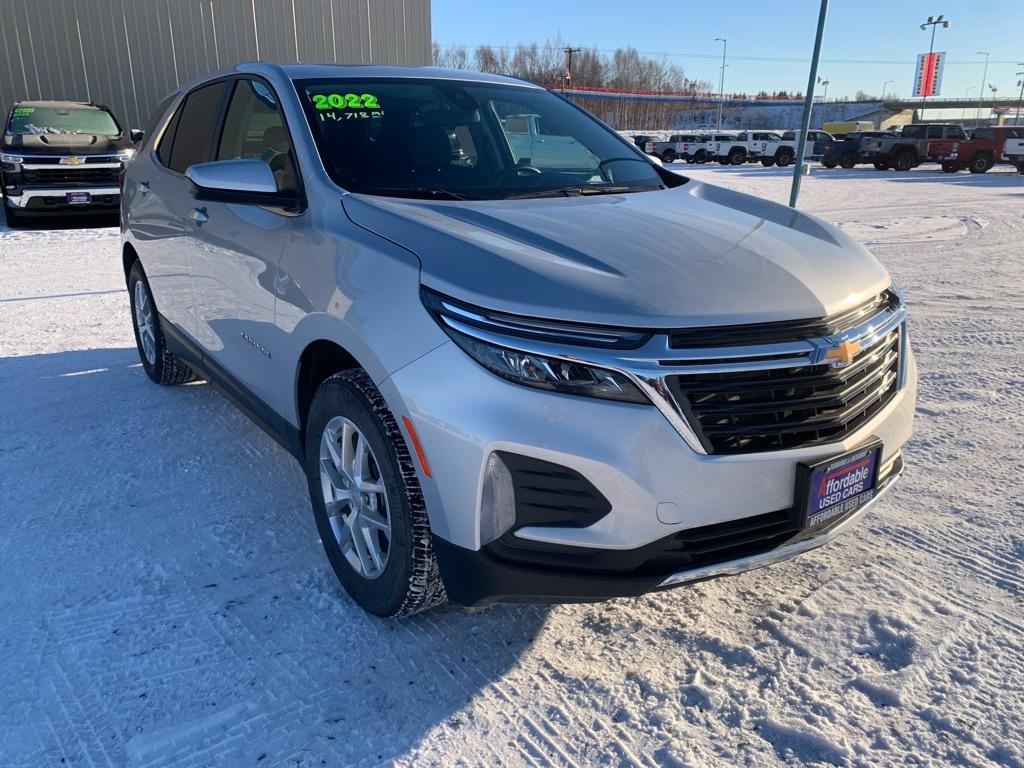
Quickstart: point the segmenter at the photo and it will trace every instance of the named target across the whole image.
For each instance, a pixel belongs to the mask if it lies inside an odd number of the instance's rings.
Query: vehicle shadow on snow
[[[400,621],[383,621],[364,614],[341,589],[322,552],[310,510],[304,475],[296,462],[206,383],[166,388],[153,385],[144,374],[134,348],[109,348],[0,358],[0,419],[7,437],[1,442],[0,507],[7,509],[0,527],[10,557],[0,570],[23,585],[7,594],[11,614],[36,626],[48,653],[0,657],[0,674],[6,679],[30,665],[32,680],[67,679],[86,709],[102,712],[97,738],[118,746],[119,762],[148,762],[181,730],[177,759],[224,741],[224,731],[237,725],[249,734],[212,762],[278,764],[302,749],[335,765],[385,761],[413,750],[427,732],[440,727],[456,739],[463,708],[484,690],[499,718],[512,718],[516,693],[504,698],[499,682],[543,630],[549,607],[504,605],[471,614],[450,606]],[[80,723],[61,719],[60,685],[36,701],[39,732],[74,742]]]

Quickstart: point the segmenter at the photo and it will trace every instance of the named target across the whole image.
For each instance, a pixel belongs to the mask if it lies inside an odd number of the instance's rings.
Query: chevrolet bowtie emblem
[[[835,367],[844,367],[850,365],[861,349],[861,345],[859,341],[853,341],[846,340],[827,350],[825,357],[825,361],[830,361]]]
[[[68,156],[60,159],[59,164],[64,165],[80,165],[85,163],[85,159],[81,157],[77,156]]]

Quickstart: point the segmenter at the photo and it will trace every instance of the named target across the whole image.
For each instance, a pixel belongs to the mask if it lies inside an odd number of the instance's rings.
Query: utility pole
[[[829,0],[821,0],[817,29],[809,76],[802,120],[802,129],[799,136],[796,159],[794,165],[793,178],[789,205],[795,209],[800,189],[806,146],[807,135],[809,130],[815,85],[822,41],[826,20]]]
[[[563,94],[565,91],[567,86],[571,85],[572,58],[574,53],[580,52],[581,48],[566,47],[564,50],[567,56],[567,61],[566,72],[563,81]]]
[[[945,20],[943,14],[936,17],[929,16],[927,21],[919,26],[923,32],[926,28],[931,25],[931,40],[930,44],[928,62],[931,63],[931,57],[934,50],[934,43],[936,28],[940,25],[944,28],[948,28],[950,24],[949,20]],[[926,95],[922,94],[921,120],[923,123],[926,99]]]
[[[961,122],[965,122],[966,103],[969,99],[970,90],[972,90],[977,86],[969,86],[965,92],[965,104],[962,109]]]
[[[719,103],[717,113],[717,131],[721,131],[722,114],[722,110],[724,98],[724,79],[726,64],[727,38],[715,38],[715,41],[723,42],[723,49],[722,62],[720,74]]]
[[[990,54],[989,52],[979,52],[975,55],[983,55],[986,57],[984,70],[979,92],[978,106],[976,111],[975,126],[977,127],[980,121],[980,114],[987,76],[987,70]]]
[[[1017,82],[1020,87],[1020,91],[1015,122],[1017,126],[1021,125],[1021,117],[1022,105],[1024,105],[1024,70],[1023,70],[1016,73],[1021,79]],[[1024,62],[1018,62],[1018,66],[1024,66]]]

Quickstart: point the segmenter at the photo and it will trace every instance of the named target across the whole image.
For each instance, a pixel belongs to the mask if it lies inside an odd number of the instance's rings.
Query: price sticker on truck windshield
[[[320,122],[378,118],[384,114],[377,96],[371,93],[307,93],[308,97],[317,111]]]

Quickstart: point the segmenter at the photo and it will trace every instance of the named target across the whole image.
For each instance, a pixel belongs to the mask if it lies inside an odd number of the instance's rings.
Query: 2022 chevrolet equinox
[[[902,473],[901,450],[911,433],[917,379],[900,295],[877,260],[844,233],[805,213],[669,173],[593,117],[544,88],[509,78],[428,68],[256,63],[216,73],[181,88],[159,107],[153,129],[126,176],[122,202],[123,259],[140,357],[150,379],[164,385],[205,377],[286,447],[305,467],[316,524],[330,563],[353,600],[375,615],[402,616],[450,599],[470,606],[504,600],[577,601],[626,596],[755,568],[813,549],[853,525]]]

